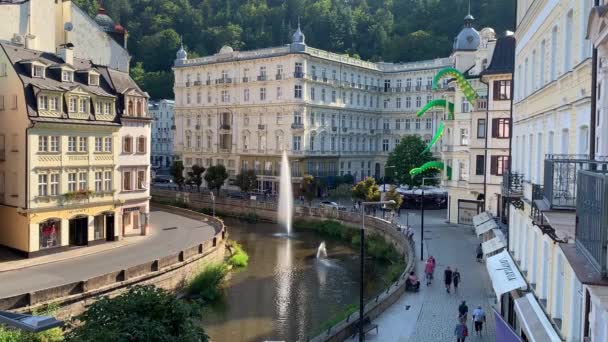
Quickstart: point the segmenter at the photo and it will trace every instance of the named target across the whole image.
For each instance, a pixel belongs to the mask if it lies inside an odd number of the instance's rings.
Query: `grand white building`
[[[275,191],[281,152],[287,150],[294,178],[308,173],[320,178],[350,174],[357,180],[368,176],[383,177],[386,158],[404,135],[415,134],[429,142],[437,126],[440,113],[432,111],[420,119],[414,114],[432,98],[441,98],[442,92],[431,91],[432,78],[437,71],[454,64],[454,59],[445,58],[402,64],[374,63],[309,47],[299,28],[293,36],[292,43],[284,46],[250,51],[235,51],[226,45],[215,55],[188,60],[185,50],[178,51],[175,63],[175,153],[184,161],[186,168],[198,163],[206,167],[217,164],[224,164],[232,178],[243,169],[256,169],[262,189]]]
[[[151,159],[152,167],[159,171],[168,170],[173,160],[173,132],[172,128],[175,124],[174,115],[174,100],[163,99],[155,102],[150,102],[148,110],[150,115],[153,119],[152,128]]]

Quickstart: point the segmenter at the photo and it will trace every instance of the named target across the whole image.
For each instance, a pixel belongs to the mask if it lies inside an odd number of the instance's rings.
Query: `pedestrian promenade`
[[[491,307],[494,301],[489,278],[483,264],[476,262],[475,253],[478,241],[471,227],[453,225],[444,223],[445,211],[427,211],[425,215],[424,250],[424,259],[433,254],[437,261],[434,282],[428,288],[424,282],[424,263],[419,262],[420,252],[420,218],[418,213],[410,217],[409,222],[415,229],[416,253],[418,261],[416,274],[420,277],[422,282],[420,292],[416,293],[407,292],[390,308],[373,322],[379,325],[379,333],[369,332],[365,341],[400,342],[441,342],[456,341],[454,329],[458,321],[458,307],[462,300],[466,301],[469,308],[468,320],[469,336],[466,341],[495,342],[495,329]],[[443,272],[446,266],[458,269],[462,277],[458,292],[446,293],[443,281]],[[471,318],[473,310],[480,304],[486,313],[487,318],[482,337],[475,336]],[[405,225],[407,211],[402,211],[401,222]]]

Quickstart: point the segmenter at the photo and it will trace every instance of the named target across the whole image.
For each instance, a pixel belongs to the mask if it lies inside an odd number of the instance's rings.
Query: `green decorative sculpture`
[[[440,79],[446,76],[454,77],[458,86],[464,94],[467,99],[472,105],[479,96],[461,72],[456,69],[451,67],[448,67],[441,70],[433,77],[432,87],[435,91],[438,87],[438,83]]]
[[[427,170],[431,169],[435,169],[439,171],[443,170],[444,166],[443,162],[439,161],[430,161],[417,168],[414,168],[409,171],[410,176],[415,176]]]
[[[436,99],[429,102],[416,113],[417,116],[420,117],[424,115],[428,110],[434,107],[440,107],[445,109],[447,103],[448,117],[449,121],[454,119],[454,104],[444,99]]]

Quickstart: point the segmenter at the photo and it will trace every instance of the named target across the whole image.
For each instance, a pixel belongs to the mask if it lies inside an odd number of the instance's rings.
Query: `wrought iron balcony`
[[[523,174],[518,173],[514,172],[507,172],[503,174],[502,188],[503,196],[514,197],[518,197],[523,195],[523,182],[524,178]]]
[[[575,238],[577,247],[587,258],[594,267],[605,277],[608,275],[608,230],[605,228],[608,227],[608,171],[604,170],[587,170],[579,171],[577,177],[576,225]]]
[[[225,130],[229,130],[231,129],[231,125],[229,124],[223,123],[225,124],[221,124],[220,127],[220,129]]]
[[[294,72],[294,77],[297,78],[302,78],[304,77],[304,73],[299,71],[295,71],[297,72]]]
[[[579,171],[591,170],[600,172],[608,170],[608,162],[602,161],[589,160],[586,155],[547,155],[544,163],[544,197],[550,209],[576,209],[577,187],[577,176]]]
[[[258,75],[257,78],[258,81],[266,81],[267,79],[267,75],[265,74],[261,74],[263,75]]]
[[[281,80],[283,79],[283,75],[281,73],[277,73],[275,76],[276,81],[277,80]]]
[[[303,123],[292,123],[291,126],[292,129],[303,129],[304,127]]]

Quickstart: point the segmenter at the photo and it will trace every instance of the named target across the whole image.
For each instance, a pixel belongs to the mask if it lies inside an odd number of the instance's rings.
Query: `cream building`
[[[465,19],[465,27],[455,42],[453,56],[465,77],[479,96],[475,103],[468,102],[462,89],[453,84],[455,90],[447,95],[447,99],[454,103],[455,113],[453,120],[445,120],[445,130],[441,155],[445,167],[441,186],[448,191],[448,220],[453,223],[472,224],[472,218],[484,209],[494,213],[498,213],[501,201],[500,197],[502,176],[508,167],[509,159],[511,77],[514,40],[510,35],[500,39],[498,44],[493,29],[485,28],[478,33],[472,26],[473,17],[469,15]]]
[[[592,82],[591,43],[586,38],[587,20],[593,1],[548,0],[518,1],[514,95],[511,178],[523,179],[523,188],[514,190],[512,182],[503,183],[504,193],[512,195],[509,204],[509,226],[508,249],[527,285],[527,289],[513,290],[500,296],[501,313],[518,334],[530,340],[565,341],[606,341],[607,321],[605,301],[592,290],[605,284],[605,255],[597,257],[597,234],[606,229],[606,221],[602,222],[601,210],[606,210],[605,202],[600,202],[602,187],[597,181],[599,175],[585,170],[605,170],[605,164],[589,161],[590,122]],[[595,212],[588,207],[591,202],[601,205]]]
[[[119,23],[114,23],[101,7],[94,19],[69,0],[56,1],[52,0],[5,0],[0,2],[0,39],[23,45],[30,49],[52,53],[56,53],[63,44],[72,43],[75,57],[89,60],[98,65],[106,65],[113,69],[128,72],[130,59],[129,53],[126,49],[127,37],[127,32]]]
[[[165,99],[149,104],[149,110],[150,115],[153,119],[152,128],[151,158],[152,166],[156,168],[159,171],[168,171],[173,161],[173,132],[172,127],[175,127],[174,110],[174,101]]]
[[[374,63],[308,47],[299,28],[294,35],[292,43],[284,46],[250,51],[235,51],[226,45],[215,55],[188,60],[185,50],[178,51],[175,63],[175,121],[174,150],[188,168],[197,163],[206,167],[217,164],[225,165],[231,178],[245,169],[257,170],[260,190],[276,191],[277,187],[280,156],[284,149],[288,152],[295,181],[304,173],[331,180],[333,176],[352,174],[357,181],[367,176],[383,177],[386,158],[403,136],[414,133],[429,142],[436,129],[441,111],[429,113],[423,118],[416,118],[415,112],[433,98],[441,98],[442,92],[431,91],[432,76],[439,70],[454,64],[452,57],[402,64]]]

